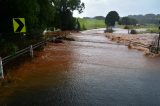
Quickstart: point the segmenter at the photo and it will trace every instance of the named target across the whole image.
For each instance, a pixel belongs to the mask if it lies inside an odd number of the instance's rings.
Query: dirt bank
[[[152,56],[159,56],[160,54],[159,55],[151,53],[150,51],[149,53],[149,47],[153,41],[155,36],[157,35],[151,34],[134,34],[136,35],[128,34],[120,34],[106,33],[106,37],[112,41],[122,44],[126,45],[126,47],[127,45],[129,49],[136,49],[140,51],[143,51],[145,55]]]

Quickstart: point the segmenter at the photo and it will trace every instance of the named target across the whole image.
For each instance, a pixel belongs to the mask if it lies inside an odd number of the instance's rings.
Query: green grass
[[[159,32],[158,29],[158,25],[151,24],[147,24],[147,25],[133,26],[129,26],[131,30],[132,29],[138,29],[143,28],[147,30],[144,32],[140,32],[143,33],[158,33]],[[123,28],[126,26],[124,25],[118,25],[118,27]]]
[[[80,24],[81,26],[81,30],[95,29],[100,28],[105,28],[105,24],[104,20],[88,19],[79,19]]]
[[[158,28],[148,28],[146,32],[151,33],[159,33],[159,32]]]

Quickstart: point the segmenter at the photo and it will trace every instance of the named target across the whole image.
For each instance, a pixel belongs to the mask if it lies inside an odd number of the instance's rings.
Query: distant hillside
[[[101,20],[105,20],[105,17],[103,16],[97,16],[93,17],[85,17],[82,19],[94,19]]]
[[[160,20],[160,14],[154,15],[156,14],[147,14],[145,15],[130,15],[127,17],[133,18],[137,20],[139,24],[158,24]]]
[[[159,24],[160,18],[160,14],[148,14],[144,15],[130,15],[127,17],[132,18],[137,20],[139,24]],[[92,19],[101,20],[105,20],[105,17],[103,16],[97,16],[93,17],[85,17],[82,19]]]
[[[103,20],[105,20],[105,17],[103,16],[95,16],[94,19]]]

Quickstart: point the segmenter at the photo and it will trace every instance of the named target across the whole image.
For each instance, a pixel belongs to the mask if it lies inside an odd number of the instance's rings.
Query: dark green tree
[[[115,11],[110,11],[107,15],[105,19],[105,23],[107,27],[110,27],[115,26],[115,22],[118,21],[119,21],[120,18],[118,13]]]
[[[81,3],[81,0],[52,0],[55,8],[56,10],[54,21],[56,28],[59,28],[63,30],[71,30],[75,28],[76,23],[76,19],[74,18],[73,17],[73,12],[74,10],[78,10],[80,14],[81,12],[82,14],[84,7],[85,9],[85,7],[84,3]]]
[[[120,21],[121,25],[125,25],[125,29],[128,29],[128,35],[130,31],[129,32],[130,28],[130,25],[136,25],[138,23],[136,19],[131,18],[127,17],[123,17],[123,19],[122,17]]]
[[[80,31],[81,27],[79,20],[77,20],[77,30]]]
[[[33,29],[33,27],[32,26],[37,24],[38,20],[38,17],[35,16],[38,14],[39,10],[39,6],[36,0],[29,0],[25,1],[25,0],[24,1],[20,0],[4,0],[6,1],[1,1],[0,6],[0,13],[4,15],[1,16],[0,32],[8,33],[12,33],[13,31],[12,19],[14,18],[18,18],[23,17],[26,19],[27,28],[30,28],[30,24]]]
[[[130,15],[127,17],[132,18],[137,20],[139,24],[158,24],[158,23],[160,19],[160,14],[148,14],[144,15]]]
[[[1,47],[0,56],[4,55],[2,54],[7,54],[18,49],[19,49],[23,48],[27,46],[31,43],[41,39],[42,38],[41,34],[46,27],[54,25],[53,22],[55,9],[54,8],[51,1],[49,0],[0,0],[0,15],[1,13],[0,20],[0,43]],[[14,18],[25,18],[27,31],[26,35],[24,37],[23,33],[14,33],[13,30],[13,26],[12,19]]]
[[[80,31],[81,27],[78,19],[76,19],[75,31],[76,30],[78,33]]]
[[[39,19],[38,24],[40,28],[41,30],[42,28],[42,32],[45,28],[49,27],[53,27],[55,24],[54,25],[54,20],[55,10],[52,4],[52,1],[48,0],[37,0],[38,3],[40,7],[40,10],[38,15]]]
[[[136,19],[131,18],[127,17],[123,17],[122,19],[121,17],[120,23],[123,25],[136,25],[138,23]]]

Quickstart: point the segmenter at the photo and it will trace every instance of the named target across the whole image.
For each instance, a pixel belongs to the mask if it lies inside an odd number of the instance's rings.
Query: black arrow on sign
[[[17,32],[21,32],[21,31],[24,26],[24,24],[19,20],[21,19],[14,19],[19,25],[19,26],[16,31]]]

